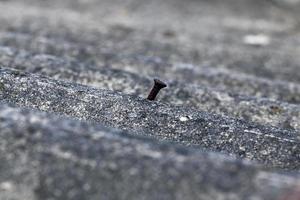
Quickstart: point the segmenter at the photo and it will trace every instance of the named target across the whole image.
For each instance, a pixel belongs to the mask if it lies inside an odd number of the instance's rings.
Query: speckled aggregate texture
[[[168,87],[172,89],[165,90],[160,95],[161,101],[172,104],[192,107],[214,113],[230,116],[263,124],[267,124],[287,129],[300,130],[300,112],[298,106],[285,103],[278,101],[274,101],[264,98],[256,98],[229,93],[223,90],[218,90],[193,84],[186,84],[176,81],[168,81]],[[145,77],[132,73],[117,69],[103,68],[98,68],[94,66],[81,63],[70,60],[64,60],[55,56],[44,54],[33,55],[25,51],[19,52],[14,49],[6,47],[0,48],[1,56],[0,62],[3,66],[10,67],[31,73],[40,74],[56,79],[88,85],[94,87],[123,92],[123,93],[145,97],[153,81],[149,77]]]
[[[157,103],[151,103],[147,100],[107,90],[98,90],[74,84],[57,81],[28,74],[23,72],[12,70],[0,69],[0,81],[1,85],[0,96],[0,100],[26,107],[32,107],[40,110],[73,116],[85,120],[101,123],[113,127],[131,131],[134,134],[150,136],[163,141],[168,141],[180,143],[187,146],[198,146],[206,149],[225,152],[261,162],[270,167],[289,169],[300,169],[300,136],[296,131],[282,130],[274,127],[264,126],[227,117],[222,117],[196,110]]]
[[[41,199],[123,199],[193,199],[197,198],[214,199],[220,196],[224,198],[247,199],[255,198],[259,199],[272,198],[279,196],[283,197],[299,185],[298,180],[290,176],[270,173],[259,166],[254,166],[246,162],[215,153],[209,153],[168,144],[158,144],[154,141],[149,139],[132,137],[126,133],[86,123],[63,118],[55,117],[45,113],[14,108],[6,105],[0,105],[1,149],[1,160],[4,164],[0,171],[6,172],[6,177],[1,177],[2,186],[6,185],[7,192],[16,192],[10,196],[15,196],[20,198],[24,195]]]
[[[175,0],[154,1],[138,0],[26,0],[0,1],[0,158],[2,162],[0,169],[0,199],[10,200],[37,199],[91,200],[102,199],[205,199],[263,199],[290,200],[300,195],[300,70],[300,27],[300,0],[189,0],[185,1]],[[155,77],[167,83],[168,87],[161,90],[155,102],[146,100]]]

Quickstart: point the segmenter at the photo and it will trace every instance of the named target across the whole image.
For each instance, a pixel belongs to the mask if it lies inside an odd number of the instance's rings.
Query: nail
[[[154,85],[147,98],[147,99],[151,101],[155,100],[155,99],[157,95],[161,89],[167,87],[167,85],[163,82],[157,79],[154,79]]]

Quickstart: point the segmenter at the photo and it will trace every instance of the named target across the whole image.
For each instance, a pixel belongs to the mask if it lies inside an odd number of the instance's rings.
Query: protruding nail
[[[155,100],[155,99],[157,95],[161,89],[167,87],[167,85],[163,82],[157,79],[154,79],[154,85],[147,98],[147,99],[152,101]]]

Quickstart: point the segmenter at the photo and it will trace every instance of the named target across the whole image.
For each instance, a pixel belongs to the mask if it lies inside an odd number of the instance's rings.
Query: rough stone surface
[[[113,127],[131,131],[134,134],[150,136],[163,141],[168,141],[180,143],[189,146],[197,146],[211,150],[224,152],[264,163],[265,165],[273,168],[296,169],[300,169],[300,137],[298,133],[293,131],[278,129],[274,127],[263,126],[227,117],[222,117],[197,110],[156,103],[143,99],[107,90],[98,90],[91,88],[65,82],[57,81],[14,70],[0,69],[0,100],[22,106],[36,108],[40,110],[68,115],[82,119],[101,123]]]
[[[300,196],[299,172],[300,88],[300,47],[300,0],[163,0],[100,0],[0,0],[0,158],[2,162],[0,169],[0,200],[49,199],[159,199],[274,199],[279,200],[294,199]],[[158,78],[168,83],[168,88],[163,89],[154,103],[145,99],[153,83],[153,78]]]
[[[243,96],[236,94],[232,94],[224,91],[206,87],[189,84],[185,84],[177,81],[168,81],[168,89],[163,91],[158,98],[163,102],[170,103],[176,105],[187,106],[214,113],[230,116],[263,124],[267,124],[287,129],[293,129],[298,131],[300,128],[300,111],[298,106],[270,100],[266,99]],[[52,78],[74,82],[91,86],[103,89],[108,89],[142,97],[146,96],[149,89],[154,81],[148,77],[139,76],[138,74],[127,72],[123,70],[106,68],[99,68],[95,66],[84,64],[74,60],[68,60],[45,54],[41,54],[33,55],[25,51],[19,52],[16,50],[8,47],[0,48],[1,55],[0,63],[3,66],[9,67],[36,74],[41,74]]]
[[[48,38],[35,33],[38,38],[32,38],[32,35],[11,33],[3,33],[2,38],[2,45],[8,45],[14,47],[19,47],[22,49],[27,49],[36,54],[44,53],[53,55],[66,57],[67,59],[72,58],[80,59],[80,62],[86,66],[95,65],[99,68],[111,68],[125,70],[146,76],[152,76],[159,77],[170,80],[178,80],[199,85],[203,85],[250,96],[265,97],[276,100],[285,101],[292,103],[300,103],[300,85],[294,82],[288,82],[276,79],[271,81],[263,78],[226,69],[217,69],[204,65],[199,66],[192,63],[188,63],[181,61],[171,62],[160,57],[141,55],[136,53],[128,55],[118,54],[111,52],[106,52],[108,48],[104,48],[103,53],[97,53],[96,47],[89,47],[90,42],[76,44],[64,44],[65,41],[51,39],[50,42]],[[114,29],[121,29],[121,36],[125,37],[123,32],[123,28],[119,27],[113,27],[110,32],[119,32]],[[132,42],[126,45],[126,53],[132,46]],[[9,51],[12,57],[17,52],[13,51]],[[23,55],[24,51],[21,51],[20,59],[27,54]],[[88,38],[101,37],[99,36],[85,36]],[[143,71],[139,66],[144,66]],[[164,47],[158,47],[156,48],[160,49]],[[244,67],[251,66],[250,64]],[[72,34],[68,32],[65,34]],[[148,49],[149,47],[143,47]],[[143,52],[144,50],[138,50]],[[293,75],[291,72],[289,75]]]
[[[56,117],[43,113],[10,107],[6,105],[0,105],[1,152],[1,160],[3,164],[1,168],[0,187],[6,191],[4,195],[1,191],[1,198],[14,199],[22,199],[26,197],[30,199],[106,199],[213,199],[221,197],[231,199],[249,199],[254,198],[259,199],[283,197],[293,191],[300,183],[297,179],[290,176],[270,173],[259,166],[251,165],[249,163],[222,155],[195,150],[168,144],[157,144],[154,140],[132,137],[126,133],[82,122]]]

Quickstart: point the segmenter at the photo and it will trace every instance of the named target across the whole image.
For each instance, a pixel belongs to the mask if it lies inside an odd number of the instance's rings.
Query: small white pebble
[[[130,118],[136,118],[137,116],[137,114],[133,112],[134,113],[129,113],[128,116]]]
[[[241,151],[246,151],[246,148],[244,146],[240,146],[239,149]]]
[[[244,36],[244,39],[243,40],[245,44],[256,46],[266,46],[270,44],[270,37],[266,35],[262,34],[259,34],[255,35],[248,35]]]
[[[13,184],[12,183],[7,181],[8,182],[4,182],[0,183],[0,189],[4,191],[7,191],[12,190],[13,186]]]
[[[190,70],[188,69],[193,69],[196,67],[194,65],[185,63],[179,63],[174,66],[174,67],[178,69],[185,69]]]
[[[182,118],[181,116],[179,120],[182,122],[185,122],[189,120],[190,118],[187,116],[182,116]]]
[[[263,150],[259,152],[263,155],[268,155],[270,153],[266,150]]]

